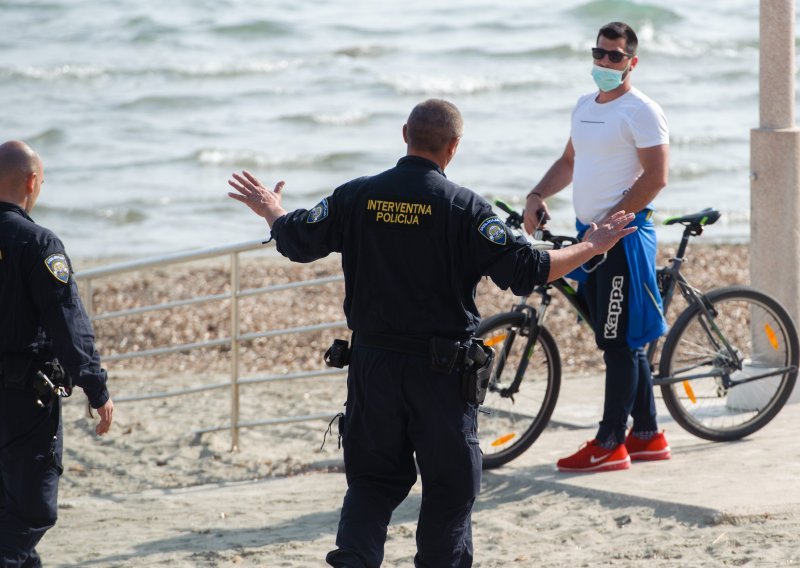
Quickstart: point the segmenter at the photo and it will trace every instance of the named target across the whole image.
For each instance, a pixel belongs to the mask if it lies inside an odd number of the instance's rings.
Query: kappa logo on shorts
[[[620,317],[622,313],[623,292],[624,276],[615,276],[612,281],[612,287],[609,300],[607,319],[604,328],[604,338],[609,339],[613,339],[617,338],[617,330]]]
[[[502,246],[507,243],[507,236],[505,224],[496,216],[488,218],[481,222],[478,228],[479,232],[488,240],[495,244]]]
[[[64,284],[68,283],[70,275],[69,265],[64,254],[60,253],[54,254],[47,257],[44,262],[49,272],[60,282]]]
[[[323,198],[321,202],[317,204],[314,208],[309,211],[306,222],[310,224],[317,223],[323,220],[328,217],[329,211],[328,203],[327,198]]]

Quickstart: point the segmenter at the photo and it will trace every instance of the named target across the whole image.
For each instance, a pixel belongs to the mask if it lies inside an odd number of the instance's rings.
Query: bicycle
[[[688,305],[678,316],[665,337],[657,367],[655,361],[660,338],[648,344],[646,351],[653,373],[653,384],[660,387],[664,402],[670,414],[681,427],[700,438],[715,441],[736,440],[751,434],[768,424],[786,403],[796,382],[800,352],[797,332],[791,317],[778,302],[766,294],[748,286],[727,286],[704,293],[690,285],[681,272],[690,237],[702,235],[703,228],[716,222],[721,213],[709,208],[693,214],[667,219],[665,225],[681,224],[685,228],[675,256],[668,265],[657,269],[657,282],[666,315],[677,289]],[[584,322],[590,321],[588,307],[576,290],[565,278],[535,287],[533,293],[541,297],[538,307],[528,303],[529,296],[522,296],[509,312],[494,315],[482,321],[475,335],[497,351],[486,399],[479,411],[479,429],[484,469],[496,468],[516,458],[530,447],[546,427],[556,405],[561,383],[561,362],[556,340],[544,324],[553,289],[560,292]],[[579,242],[574,237],[554,235],[546,230],[538,230],[533,237],[555,249]],[[498,200],[497,205],[509,215],[506,224],[514,230],[521,231],[523,217]]]

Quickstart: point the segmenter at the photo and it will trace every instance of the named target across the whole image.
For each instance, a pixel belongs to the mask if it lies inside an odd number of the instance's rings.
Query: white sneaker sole
[[[649,451],[642,451],[631,453],[629,453],[630,458],[634,460],[650,461],[668,459],[671,457],[671,450],[669,446],[667,446],[661,450]]]
[[[624,459],[620,460],[601,462],[594,466],[586,468],[572,468],[557,466],[557,469],[562,472],[583,472],[606,471],[621,470],[630,468],[631,464],[630,455]]]

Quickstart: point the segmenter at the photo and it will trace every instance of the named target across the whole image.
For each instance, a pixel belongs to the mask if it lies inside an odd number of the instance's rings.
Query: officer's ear
[[[457,150],[461,137],[455,137],[449,142],[448,147],[448,155],[450,159],[454,156]]]
[[[25,186],[26,194],[31,195],[35,192],[36,188],[36,183],[38,175],[36,171],[29,173],[26,177],[26,181]]]
[[[402,128],[402,131],[403,139],[406,144],[408,144],[407,129],[407,124],[404,124]]]

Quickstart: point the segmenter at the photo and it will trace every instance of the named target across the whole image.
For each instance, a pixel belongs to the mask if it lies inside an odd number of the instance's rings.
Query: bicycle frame
[[[690,285],[680,271],[684,261],[689,239],[702,233],[702,228],[686,226],[677,250],[669,265],[656,270],[659,283],[663,282],[663,289],[659,290],[662,297],[663,313],[667,313],[674,297],[676,286],[689,306],[697,306],[701,314],[701,325],[712,343],[727,354],[731,367],[741,369],[742,363],[737,352],[714,322],[716,314],[712,306],[706,299],[704,294]],[[550,288],[554,288],[561,293],[583,321],[590,322],[589,311],[586,301],[565,278],[560,278],[550,283],[538,286],[533,291],[541,296],[540,306],[537,310],[527,303],[529,296],[520,297],[520,302],[513,307],[513,311],[525,312],[527,316],[525,327],[529,330],[526,350],[530,349],[537,339],[539,326],[544,325],[546,311],[551,302]],[[760,379],[767,375],[750,377],[742,381],[733,382],[729,379],[729,375],[720,370],[712,373],[684,376],[678,378],[661,376],[655,358],[661,338],[657,338],[646,345],[646,355],[652,371],[654,387],[712,376],[717,376],[721,378],[725,387]],[[528,358],[524,358],[510,386],[504,390],[503,395],[512,395],[517,392],[523,376],[527,368]],[[505,340],[503,351],[498,359],[498,370],[502,371],[509,349],[515,338],[513,334]]]

